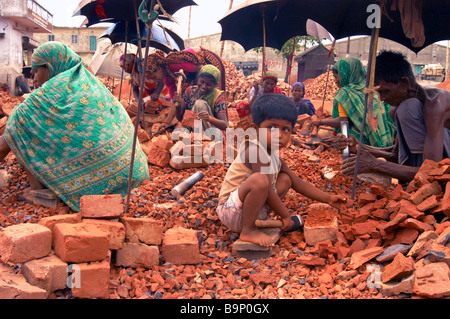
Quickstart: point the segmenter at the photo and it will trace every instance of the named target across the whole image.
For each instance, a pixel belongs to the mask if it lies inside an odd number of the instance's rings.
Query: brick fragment
[[[442,190],[438,182],[436,180],[435,182],[421,186],[416,192],[412,194],[409,200],[413,202],[416,205],[418,205],[424,201],[424,200],[432,195],[436,195],[441,194]]]
[[[352,269],[356,269],[373,258],[377,256],[382,253],[384,249],[381,247],[375,247],[371,248],[356,252],[352,254],[349,266]]]
[[[413,259],[405,257],[402,253],[398,252],[395,257],[393,261],[384,268],[382,274],[382,282],[397,281],[412,274],[414,270]]]
[[[0,260],[4,262],[21,263],[34,259],[46,256],[51,252],[52,238],[52,233],[50,229],[41,225],[35,224],[19,224],[7,227],[0,230]]]
[[[445,192],[441,202],[442,204],[442,211],[443,211],[445,215],[450,217],[450,181],[446,183]]]
[[[431,298],[441,298],[450,296],[450,280],[449,275],[450,271],[449,267],[446,263],[442,262],[432,263],[419,268],[415,272],[416,278],[414,288],[414,293],[420,296]]]
[[[47,299],[47,291],[41,288],[35,286],[27,282],[26,278],[21,274],[16,274],[12,268],[6,266],[0,265],[0,299]]]
[[[22,269],[22,273],[28,282],[33,285],[43,289],[47,291],[49,296],[54,290],[64,289],[66,288],[68,275],[68,264],[52,253],[46,257],[32,260],[23,264]]]

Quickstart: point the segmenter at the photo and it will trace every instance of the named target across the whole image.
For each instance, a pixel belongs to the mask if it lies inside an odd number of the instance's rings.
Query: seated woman
[[[364,110],[365,100],[365,96],[364,91],[366,79],[366,72],[360,60],[353,58],[342,58],[336,62],[333,68],[333,73],[336,83],[339,88],[334,98],[333,103],[332,119],[322,119],[312,121],[312,124],[317,126],[324,125],[334,127],[336,132],[340,133],[340,123],[347,120],[349,124],[349,133],[359,139]],[[388,147],[393,145],[393,138],[395,133],[393,120],[388,117],[389,110],[385,104],[378,105],[377,99],[373,100],[373,116],[377,118],[377,130],[373,133],[366,118],[366,123],[363,136],[363,144],[379,147]]]
[[[291,99],[297,107],[298,111],[298,115],[307,114],[311,116],[315,115],[315,108],[312,102],[308,99],[304,99],[305,92],[305,88],[302,82],[295,82],[292,86],[292,95]]]
[[[139,72],[138,61],[138,57],[134,54],[128,54],[120,58],[120,66],[123,68],[125,72],[131,74],[131,82],[133,91],[133,95],[136,101],[138,100],[139,96],[140,83],[141,79],[141,73]],[[166,102],[171,100],[168,89],[164,85],[164,83],[159,83],[156,81],[145,77],[143,95],[144,99],[150,96],[152,101],[157,101],[163,98]]]
[[[36,88],[24,102],[16,106],[9,117],[4,134],[0,139],[0,160],[3,160],[11,150],[24,167],[30,182],[31,189],[49,188],[73,210],[78,213],[81,195],[117,194],[127,195],[130,165],[134,132],[134,127],[124,108],[102,83],[83,66],[81,58],[64,44],[57,42],[47,42],[35,50],[32,57],[32,71]],[[144,180],[149,178],[148,159],[137,142],[131,187],[136,187]]]
[[[182,121],[186,109],[198,112],[198,119],[202,121],[204,130],[205,130],[211,127],[216,127],[223,131],[225,131],[228,125],[228,120],[226,104],[222,92],[215,87],[217,85],[220,78],[220,72],[214,65],[205,65],[200,69],[198,77],[198,85],[189,87],[184,91],[182,99],[176,93],[174,97],[174,102],[179,101],[180,106],[176,108],[176,115],[178,120]]]

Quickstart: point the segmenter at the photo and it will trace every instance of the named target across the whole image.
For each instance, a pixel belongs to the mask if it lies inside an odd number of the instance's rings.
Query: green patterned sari
[[[339,117],[339,103],[344,108],[349,118],[349,133],[355,136],[356,139],[359,140],[364,111],[365,99],[364,91],[366,79],[366,72],[361,62],[355,58],[342,58],[336,62],[333,67],[338,73],[341,86],[334,98],[333,105],[332,117],[335,118]],[[389,116],[389,105],[382,104],[385,113],[380,112],[376,98],[374,98],[373,105],[373,116],[378,118],[378,124],[377,129],[374,133],[368,124],[367,117],[363,136],[363,144],[378,147],[388,147],[393,145],[393,137],[395,134],[395,125]],[[340,128],[335,130],[340,133]]]
[[[38,48],[32,56],[32,69],[46,64],[50,72],[50,79],[39,88],[33,91],[24,102],[15,107],[8,120],[4,134],[5,140],[20,162],[44,185],[55,192],[71,209],[78,212],[80,199],[82,195],[117,194],[127,195],[134,127],[124,108],[102,83],[83,66],[80,57],[64,44],[57,42],[48,42]],[[144,180],[149,178],[147,158],[137,142],[133,172],[133,187],[137,186]]]

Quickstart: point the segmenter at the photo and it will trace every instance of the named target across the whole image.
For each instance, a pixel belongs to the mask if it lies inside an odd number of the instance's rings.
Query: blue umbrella
[[[140,39],[142,44],[145,47],[148,29],[145,23],[139,20],[139,29],[141,33],[139,37],[137,30],[136,23],[128,23],[128,27],[125,21],[119,21],[107,28],[99,38],[109,38],[113,44],[115,43],[124,42],[137,45]],[[174,51],[179,51],[184,49],[184,41],[178,34],[162,26],[153,23],[151,29],[152,36],[149,42],[149,46],[163,51],[167,53]]]

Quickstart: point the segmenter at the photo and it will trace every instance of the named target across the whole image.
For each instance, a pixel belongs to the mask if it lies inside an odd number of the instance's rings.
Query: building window
[[[97,48],[97,40],[96,36],[90,36],[90,49],[91,51],[95,51]]]
[[[77,44],[78,42],[78,35],[72,35],[72,44]]]
[[[48,35],[48,41],[55,41],[55,36],[53,35]]]

